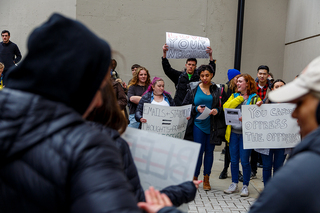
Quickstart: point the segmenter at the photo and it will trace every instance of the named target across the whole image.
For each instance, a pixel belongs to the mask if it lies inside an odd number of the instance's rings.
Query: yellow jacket
[[[234,109],[241,104],[244,100],[243,96],[240,96],[239,93],[233,93],[229,98],[223,105],[223,108],[229,108]],[[250,95],[249,94],[247,105],[257,104],[255,103],[262,100],[260,98],[257,94],[254,93]],[[228,143],[229,143],[230,139],[231,131],[231,125],[228,125],[226,130],[225,137]],[[258,98],[253,98],[256,96]]]

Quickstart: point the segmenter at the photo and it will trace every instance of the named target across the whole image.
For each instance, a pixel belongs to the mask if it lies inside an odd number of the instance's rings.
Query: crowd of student
[[[240,192],[240,196],[249,196],[248,186],[251,178],[255,177],[258,154],[252,155],[253,150],[243,148],[242,125],[225,125],[224,108],[241,109],[242,105],[258,105],[272,103],[268,95],[270,90],[277,90],[286,84],[280,79],[274,80],[267,66],[258,66],[256,81],[248,74],[241,74],[237,69],[230,69],[227,74],[229,81],[225,84],[214,83],[216,66],[211,47],[206,47],[210,60],[208,65],[201,65],[197,70],[197,61],[194,57],[187,59],[184,71],[178,71],[172,68],[166,56],[168,45],[163,46],[162,66],[165,74],[172,80],[176,87],[174,99],[165,89],[165,81],[157,76],[151,81],[150,72],[144,67],[136,64],[131,67],[133,77],[127,84],[121,80],[119,74],[115,69],[117,65],[115,59],[111,60],[111,53],[109,45],[78,22],[54,13],[47,22],[33,31],[28,41],[29,54],[19,65],[9,69],[5,76],[6,88],[1,90],[0,101],[0,142],[1,163],[0,182],[0,207],[3,212],[139,212],[143,210],[149,212],[180,212],[171,205],[178,206],[194,199],[197,189],[202,181],[197,179],[203,163],[203,190],[211,190],[209,179],[213,164],[213,153],[216,145],[220,145],[225,141],[225,166],[220,177],[227,178],[227,168],[231,162],[232,183],[224,192],[229,194],[238,192],[239,172],[239,160],[241,160],[243,176],[243,186]],[[143,116],[143,103],[147,103],[170,106],[192,105],[185,138],[201,145],[193,180],[174,186],[168,186],[159,192],[152,187],[144,193],[128,144],[120,137],[127,127],[140,128],[142,123],[148,122]],[[261,155],[263,167],[263,180],[265,185],[269,182],[271,177],[283,164],[289,150],[281,149],[256,149]],[[196,119],[206,108],[210,109],[209,117],[202,120]],[[0,75],[5,66],[0,62]],[[63,39],[55,37],[52,32],[61,35]],[[259,200],[257,206],[267,204]],[[125,111],[128,104],[129,112]],[[52,61],[56,62],[52,67]]]
[[[229,69],[227,73],[229,81],[225,84],[216,84],[213,79],[215,75],[216,63],[212,56],[212,50],[209,46],[207,50],[210,60],[208,65],[202,65],[197,68],[197,59],[193,58],[187,58],[184,71],[179,71],[172,68],[166,56],[169,47],[165,44],[163,50],[162,64],[164,72],[175,85],[176,89],[174,100],[169,93],[164,90],[165,85],[164,80],[158,77],[154,77],[152,81],[149,72],[146,68],[136,64],[131,67],[133,76],[127,85],[122,82],[123,90],[127,91],[129,112],[129,127],[140,128],[142,123],[148,122],[143,116],[143,109],[144,103],[156,104],[166,106],[178,106],[190,104],[192,105],[191,111],[184,139],[196,142],[201,144],[200,151],[197,162],[193,180],[198,180],[202,163],[204,168],[203,175],[203,190],[210,190],[211,186],[209,180],[213,164],[213,154],[216,145],[221,145],[222,142],[226,142],[225,151],[225,166],[219,177],[221,179],[227,178],[227,171],[231,161],[231,169],[232,183],[229,188],[224,191],[228,194],[238,192],[238,181],[244,182],[240,195],[245,196],[249,196],[248,186],[251,178],[256,178],[257,168],[257,164],[263,165],[263,180],[265,185],[270,180],[273,165],[275,173],[283,164],[287,153],[282,149],[261,149],[255,150],[247,149],[243,149],[242,132],[242,126],[230,126],[226,127],[224,116],[224,108],[237,108],[241,110],[241,105],[250,104],[256,104],[259,106],[264,103],[270,103],[268,96],[269,91],[279,88],[285,84],[280,78],[274,81],[273,76],[269,71],[269,67],[264,65],[259,66],[257,70],[257,78],[254,80],[249,74],[241,74],[237,69]],[[210,116],[203,120],[197,119],[206,107],[211,110]],[[116,71],[112,76],[120,82],[122,81]],[[239,168],[239,159],[241,161],[243,176]],[[260,158],[261,162],[257,163]]]

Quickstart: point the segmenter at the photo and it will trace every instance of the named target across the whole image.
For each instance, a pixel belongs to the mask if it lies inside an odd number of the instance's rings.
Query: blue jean
[[[137,122],[135,119],[135,114],[130,114],[129,116],[129,120],[130,122],[128,126],[128,127],[137,128],[138,130],[140,123],[141,122]]]
[[[273,168],[273,176],[277,170],[281,167],[283,166],[284,161],[286,157],[286,155],[284,155],[285,149],[270,149],[269,154],[270,155],[267,155],[261,154],[263,165],[263,176],[264,186],[265,186],[271,177],[271,176],[272,166]]]
[[[243,185],[249,185],[251,171],[251,167],[249,161],[252,149],[243,149],[243,139],[242,134],[238,134],[231,132],[229,144],[230,155],[231,159],[231,168],[232,182],[237,183],[238,183],[239,169],[239,158],[241,159],[241,163],[243,172]]]
[[[214,144],[210,144],[210,134],[207,134],[205,133],[195,125],[193,125],[193,132],[194,142],[200,143],[201,145],[199,154],[196,166],[196,168],[194,176],[197,177],[198,177],[200,173],[200,169],[202,164],[203,155],[204,153],[204,170],[203,175],[210,175],[213,163],[213,153],[215,146]]]

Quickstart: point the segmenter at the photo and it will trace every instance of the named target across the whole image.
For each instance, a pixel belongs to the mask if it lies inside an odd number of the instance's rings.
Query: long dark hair
[[[107,82],[106,86],[101,90],[103,102],[102,106],[93,110],[88,117],[87,120],[96,122],[104,125],[108,127],[116,130],[121,134],[126,130],[127,124],[127,120],[125,116],[122,112],[118,103],[116,97],[110,78]]]

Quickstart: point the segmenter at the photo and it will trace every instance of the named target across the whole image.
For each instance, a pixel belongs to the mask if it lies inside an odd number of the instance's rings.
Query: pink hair
[[[142,96],[151,91],[153,91],[152,85],[153,86],[159,81],[163,81],[164,83],[164,80],[163,79],[158,77],[154,77],[152,81],[145,92],[142,94]],[[171,94],[169,93],[164,90],[163,94],[164,93],[166,95]]]

